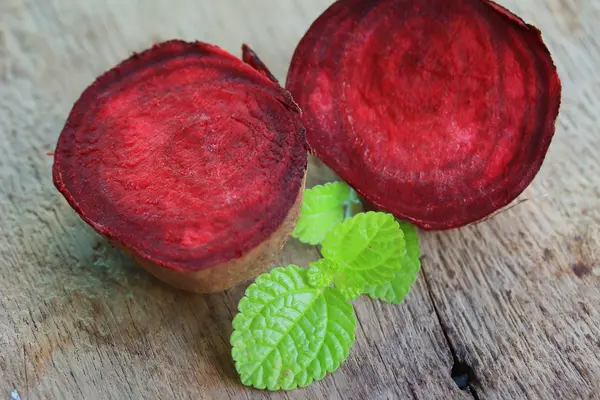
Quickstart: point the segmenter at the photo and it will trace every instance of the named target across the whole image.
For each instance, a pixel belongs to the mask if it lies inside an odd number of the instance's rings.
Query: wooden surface
[[[284,79],[293,48],[312,20],[329,4],[328,0],[0,0],[0,398],[43,399],[172,399],[326,398],[361,399],[600,399],[600,27],[600,2],[593,0],[505,0],[501,2],[540,28],[552,52],[564,85],[564,97],[556,135],[541,173],[522,197],[529,200],[485,222],[452,232],[420,234],[423,245],[423,271],[404,305],[393,306],[362,299],[357,302],[359,329],[351,356],[338,372],[306,389],[274,394],[244,388],[238,382],[228,347],[232,316],[244,286],[207,297],[176,291],[156,281],[107,244],[78,218],[51,184],[51,152],[73,102],[94,77],[122,59],[158,41],[176,37],[212,42],[238,54],[241,42],[249,42],[279,78]],[[291,240],[279,258],[280,265],[292,262],[305,266],[318,255],[314,249]],[[467,389],[460,391],[450,375],[453,364],[472,371]],[[309,186],[331,178],[327,169],[313,162],[310,167]]]

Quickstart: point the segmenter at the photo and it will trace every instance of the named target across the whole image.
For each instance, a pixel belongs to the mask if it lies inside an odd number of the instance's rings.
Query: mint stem
[[[343,204],[345,209],[344,219],[347,219],[362,211],[363,211],[362,205],[358,196],[358,195],[354,189],[350,188],[350,193],[347,199]]]

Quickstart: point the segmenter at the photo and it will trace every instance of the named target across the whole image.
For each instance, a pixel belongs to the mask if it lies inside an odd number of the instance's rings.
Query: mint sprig
[[[321,244],[322,259],[312,263],[307,270],[293,265],[277,268],[268,273],[260,275],[247,289],[239,304],[239,312],[233,320],[234,331],[231,337],[232,355],[243,384],[261,389],[286,390],[307,386],[314,381],[323,379],[326,373],[335,371],[346,358],[355,339],[356,320],[351,301],[363,294],[392,303],[400,303],[415,280],[420,266],[420,251],[416,229],[410,224],[396,221],[392,215],[378,212],[359,213],[353,216],[357,199],[356,193],[342,181],[306,190],[301,216],[293,235],[305,243]]]

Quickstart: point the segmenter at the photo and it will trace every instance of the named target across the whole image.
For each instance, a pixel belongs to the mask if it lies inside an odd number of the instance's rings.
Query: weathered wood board
[[[280,394],[251,390],[239,384],[230,355],[231,318],[245,286],[205,297],[177,291],[156,281],[96,235],[72,211],[51,183],[51,152],[73,102],[94,77],[122,59],[158,41],[173,38],[209,41],[237,54],[242,42],[250,43],[282,81],[295,45],[314,18],[330,4],[327,0],[169,0],[0,0],[0,399],[18,395],[23,399],[227,398],[454,399],[600,399],[600,91],[600,2],[593,0],[506,0],[501,2],[541,29],[554,57],[565,89],[556,135],[541,173],[523,196],[527,201],[482,223],[448,233],[420,233],[423,246],[423,271],[404,304],[393,306],[362,299],[356,304],[359,323],[357,342],[348,361],[336,373],[305,389]],[[291,240],[277,261],[304,265],[318,257],[315,249]],[[468,387],[461,391],[450,375],[454,364],[472,368]],[[312,159],[309,186],[332,178],[327,169]]]

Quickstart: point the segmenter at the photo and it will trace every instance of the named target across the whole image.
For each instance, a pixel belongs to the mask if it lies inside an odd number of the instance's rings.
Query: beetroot
[[[282,247],[294,226],[300,207],[307,163],[306,145],[299,110],[286,91],[267,75],[218,48],[207,44],[169,41],[135,55],[104,74],[85,90],[74,106],[58,141],[53,169],[54,184],[81,217],[108,240],[133,255],[140,264],[165,281],[185,289],[203,292],[222,290],[261,272]]]
[[[541,166],[553,135],[560,102],[561,86],[555,67],[538,30],[495,3],[482,0],[339,0],[314,22],[294,52],[286,86],[304,112],[303,118],[310,150],[375,206],[426,229],[451,229],[482,219],[515,199],[530,183]]]

